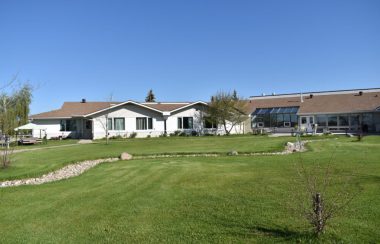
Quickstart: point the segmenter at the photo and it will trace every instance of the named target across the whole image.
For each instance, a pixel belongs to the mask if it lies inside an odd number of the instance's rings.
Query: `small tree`
[[[153,89],[150,89],[145,99],[145,102],[155,102],[155,96],[152,90]]]
[[[237,92],[234,88],[232,95],[232,99],[236,101],[239,100],[237,93]]]
[[[333,170],[331,164],[335,154],[332,154],[327,165],[323,166],[317,162],[307,167],[303,161],[301,154],[299,154],[299,160],[296,164],[297,178],[295,182],[294,182],[292,191],[293,195],[291,205],[296,214],[307,220],[310,225],[313,229],[313,232],[318,236],[324,232],[327,225],[331,218],[335,217],[345,209],[357,194],[357,192],[352,190],[352,184],[350,184],[352,175],[343,173],[332,175]]]
[[[109,126],[110,128],[109,121],[109,111],[105,111],[107,112],[102,116],[98,117],[96,117],[96,121],[101,125],[105,133],[106,143],[108,146],[109,142]],[[109,109],[112,105],[113,94],[111,93],[109,97]]]
[[[245,114],[246,106],[246,102],[239,98],[235,99],[231,93],[227,92],[218,92],[216,95],[212,96],[212,99],[209,105],[208,114],[211,118],[214,121],[218,124],[222,125],[224,129],[226,134],[229,135],[232,129],[238,124],[242,123],[247,119],[247,115]]]

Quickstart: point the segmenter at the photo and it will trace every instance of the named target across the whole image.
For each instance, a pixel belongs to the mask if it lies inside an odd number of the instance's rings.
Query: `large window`
[[[316,118],[316,123],[319,127],[322,126],[326,126],[327,124],[327,119],[326,115],[317,115]]]
[[[358,115],[350,115],[350,121],[351,127],[356,128],[359,126],[360,122],[360,116]]]
[[[263,126],[264,127],[293,127],[297,125],[298,123],[297,116],[298,108],[300,107],[276,107],[272,108],[257,108],[253,114],[252,126],[257,127],[259,122],[261,127],[262,124]]]
[[[76,131],[76,121],[74,120],[61,120],[60,123],[60,131]]]
[[[335,115],[329,115],[328,118],[328,125],[329,127],[333,126],[337,126],[337,116]]]
[[[125,130],[125,118],[114,118],[114,130]]]
[[[349,125],[348,116],[346,115],[339,115],[338,120],[339,126],[347,126]]]
[[[178,129],[193,129],[193,117],[179,117],[177,121],[178,127]]]
[[[152,118],[143,117],[139,117],[137,118],[136,119],[136,129],[139,130],[149,130],[153,129],[153,122]]]

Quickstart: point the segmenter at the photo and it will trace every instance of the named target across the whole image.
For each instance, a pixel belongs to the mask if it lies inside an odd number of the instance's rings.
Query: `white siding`
[[[125,130],[113,130],[109,130],[109,137],[116,136],[128,137],[133,133],[137,133],[137,137],[145,137],[149,136],[153,137],[158,136],[163,134],[165,130],[164,125],[164,117],[162,113],[133,104],[128,104],[114,109],[108,112],[104,112],[94,115],[91,119],[93,124],[92,129],[92,133],[93,139],[105,138],[106,134],[106,115],[109,118],[124,118],[125,122]],[[166,129],[168,135],[178,130],[177,122],[179,117],[193,117],[193,129],[186,130],[187,132],[196,131],[199,133],[210,133],[225,134],[224,127],[220,126],[217,130],[203,128],[202,120],[205,115],[206,110],[204,105],[197,104],[174,112],[167,118]],[[47,129],[47,135],[48,139],[60,136],[65,137],[69,136],[73,138],[84,136],[84,119],[76,119],[77,125],[77,132],[60,132],[60,119],[36,119],[32,122],[40,125],[44,125]],[[153,119],[153,128],[150,130],[136,130],[136,117],[145,117]],[[231,130],[231,134],[242,133],[244,132],[244,125],[237,125]],[[34,131],[34,136],[39,137],[39,131]],[[232,125],[229,123],[228,128]]]
[[[153,137],[158,136],[164,133],[164,122],[162,114],[158,112],[132,104],[128,104],[109,112],[108,115],[109,118],[125,118],[125,130],[109,130],[109,136],[116,136],[129,137],[133,132],[137,133],[137,137],[146,137],[149,135]],[[105,117],[107,113],[102,113],[97,115],[93,119],[93,131],[94,139],[104,138],[106,134],[105,125]],[[153,130],[136,130],[136,117],[149,117],[153,118]]]
[[[60,131],[60,119],[39,119],[37,120],[33,120],[33,124],[34,123],[38,125],[42,125],[45,129],[46,127],[46,135],[49,140],[53,137],[69,137],[76,138],[78,133],[74,132],[64,132]],[[33,130],[33,136],[38,138],[46,136],[44,131],[37,130]],[[77,126],[78,128],[78,124],[77,122]]]

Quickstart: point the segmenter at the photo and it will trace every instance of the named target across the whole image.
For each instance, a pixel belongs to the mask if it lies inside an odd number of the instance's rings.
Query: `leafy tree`
[[[229,135],[232,129],[237,125],[245,121],[247,117],[244,111],[246,110],[246,102],[239,98],[235,99],[232,93],[226,92],[219,92],[213,96],[211,101],[209,105],[208,114],[211,118],[214,121],[218,124],[223,126],[226,134]]]
[[[155,96],[152,90],[153,89],[150,89],[145,99],[145,102],[155,102]]]
[[[5,92],[6,88],[12,85],[13,81],[16,81],[16,76],[12,81],[0,88],[0,125],[1,135],[4,140],[5,138],[6,145],[0,154],[0,164],[2,168],[8,167],[11,162],[11,158],[13,151],[13,149],[9,147],[10,141],[10,135],[14,135],[14,128],[19,126],[28,122],[29,106],[31,102],[32,96],[32,88],[29,84],[25,84],[14,90],[13,93],[9,94]]]
[[[25,84],[18,88],[14,90],[10,95],[5,92],[0,93],[0,129],[3,134],[11,135],[14,134],[14,128],[27,123],[28,119],[29,111],[30,113],[29,107],[32,100],[32,88],[29,84]]]

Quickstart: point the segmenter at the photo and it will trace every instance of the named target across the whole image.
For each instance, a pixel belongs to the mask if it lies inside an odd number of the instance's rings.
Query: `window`
[[[193,118],[191,117],[179,117],[177,121],[178,127],[178,129],[193,129]]]
[[[297,125],[298,125],[298,119],[296,114],[291,114],[291,126],[294,127]]]
[[[139,117],[137,118],[136,119],[136,129],[138,130],[142,130],[153,129],[153,122],[152,118],[143,117]]]
[[[338,122],[339,120],[339,126],[348,126],[349,124],[348,120],[348,116],[344,115],[339,115],[338,120],[339,118]]]
[[[211,120],[211,118],[206,117],[204,120],[204,127],[208,129],[213,129],[217,128],[217,126],[215,122]]]
[[[74,120],[61,120],[60,123],[60,131],[76,131],[76,121]]]
[[[114,129],[117,130],[125,130],[125,118],[114,118]]]
[[[183,117],[183,129],[193,129],[193,118],[191,117]]]
[[[328,126],[337,126],[337,116],[335,116],[329,115],[328,118]]]
[[[316,118],[316,124],[319,126],[325,126],[327,125],[326,121],[327,123],[327,117],[324,115],[317,115]]]
[[[287,122],[291,122],[290,123],[291,128],[298,124],[297,114],[299,107],[274,107],[270,108],[257,108],[253,114],[252,113],[253,123],[252,122],[253,127],[257,126],[258,121],[259,122],[263,122],[263,126],[266,127],[283,127],[286,125],[283,123]],[[286,124],[288,127],[289,123]]]
[[[107,124],[108,130],[113,130],[113,123],[112,118],[108,118]]]
[[[85,128],[88,130],[91,130],[92,128],[92,121],[90,120],[86,120],[85,124]]]
[[[178,118],[177,121],[177,123],[178,129],[182,129],[183,128],[182,125],[182,118]]]
[[[360,120],[360,116],[358,115],[351,115],[350,117],[351,125],[352,127],[356,127],[359,126]]]
[[[153,119],[152,118],[148,118],[148,129],[151,129],[149,130],[153,129]]]
[[[284,121],[283,114],[277,114],[277,127],[283,127],[284,125]]]
[[[307,118],[305,117],[301,117],[301,124],[306,124],[307,122]]]

